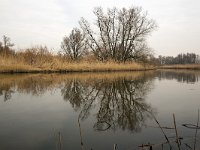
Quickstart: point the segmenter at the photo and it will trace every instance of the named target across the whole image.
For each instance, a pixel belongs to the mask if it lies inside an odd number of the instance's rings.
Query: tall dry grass
[[[196,70],[200,70],[200,64],[179,64],[175,65],[168,65],[160,66],[159,69],[187,69]]]
[[[0,72],[18,72],[23,71],[21,72],[26,71],[37,70],[39,69],[35,68],[34,67],[27,64],[22,60],[19,58],[13,55],[14,56],[0,56]]]
[[[22,52],[22,51],[15,54],[9,55],[0,55],[0,72],[88,72],[93,71],[97,72],[108,71],[127,71],[140,70],[153,69],[153,67],[149,66],[145,66],[141,64],[133,62],[119,63],[113,61],[101,62],[96,60],[92,58],[85,58],[81,60],[77,61],[71,61],[62,56],[56,55],[54,55],[47,50],[47,48],[43,47],[36,47],[34,48],[28,49]]]

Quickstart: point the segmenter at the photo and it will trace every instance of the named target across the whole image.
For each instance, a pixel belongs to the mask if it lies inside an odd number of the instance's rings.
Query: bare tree
[[[144,50],[144,44],[146,50],[147,46],[145,40],[147,35],[153,31],[156,27],[155,21],[147,18],[147,13],[143,13],[141,7],[132,7],[129,9],[124,8],[120,10],[115,8],[111,9],[108,9],[107,13],[104,13],[102,7],[98,7],[94,9],[94,13],[96,17],[96,24],[98,31],[95,30],[95,32],[91,29],[90,24],[83,17],[80,22],[80,25],[86,35],[87,43],[99,60],[112,59],[119,61],[125,61],[138,58],[140,53],[139,52]],[[143,55],[146,53],[142,53],[142,57]],[[147,53],[148,51],[144,51]],[[135,56],[137,53],[137,57]]]
[[[4,35],[3,38],[3,44],[4,48],[7,48],[15,46],[14,45],[14,44],[10,42],[10,38]]]
[[[0,43],[0,52],[4,51],[3,50],[3,45],[1,41]]]
[[[10,38],[4,35],[3,37],[3,41],[1,42],[0,43],[0,52],[4,52],[7,53],[11,52],[11,47],[15,46],[14,45],[13,42],[12,44]]]
[[[61,44],[61,48],[65,51],[63,52],[73,60],[77,60],[78,59],[82,56],[85,49],[85,44],[84,40],[85,38],[84,36],[79,29],[75,28],[71,31],[71,32],[69,36],[64,37],[62,42]]]

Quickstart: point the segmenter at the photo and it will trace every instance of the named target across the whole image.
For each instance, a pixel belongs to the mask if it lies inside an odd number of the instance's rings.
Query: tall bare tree
[[[126,61],[131,59],[135,59],[140,57],[139,55],[142,50],[142,56],[150,51],[147,51],[146,36],[152,32],[156,27],[155,21],[147,18],[147,13],[142,13],[142,8],[138,7],[132,7],[129,9],[123,8],[119,10],[115,8],[111,9],[108,9],[107,13],[104,13],[102,7],[98,7],[94,9],[94,13],[96,17],[96,24],[97,30],[92,30],[88,21],[83,18],[82,17],[80,21],[80,25],[86,35],[87,43],[98,59],[102,60],[109,59],[113,59],[119,61]],[[145,51],[143,50],[145,45]]]
[[[73,60],[76,60],[80,58],[83,54],[85,48],[85,44],[84,40],[85,38],[81,31],[82,30],[80,30],[76,28],[74,28],[71,32],[69,36],[64,37],[62,42],[61,44],[61,48],[65,51],[63,52]]]

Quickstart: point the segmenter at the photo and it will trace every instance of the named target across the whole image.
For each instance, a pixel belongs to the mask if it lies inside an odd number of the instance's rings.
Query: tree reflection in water
[[[57,84],[60,84],[60,80],[55,79],[55,77],[59,77],[58,75],[36,74],[29,74],[23,75],[17,74],[19,75],[0,75],[0,97],[2,96],[4,99],[4,101],[10,100],[12,98],[12,94],[15,93],[21,93],[30,94],[34,96],[40,96],[44,94],[47,91],[51,90],[55,88]]]
[[[89,115],[92,111],[92,108],[95,109],[96,115],[96,122],[94,125],[94,129],[99,130],[97,131],[102,131],[110,129],[116,130],[118,128],[125,130],[127,129],[131,131],[135,131],[135,132],[139,131],[144,124],[145,120],[151,115],[146,111],[151,112],[152,110],[151,106],[145,101],[145,97],[149,91],[152,87],[152,80],[150,80],[144,72],[143,76],[136,78],[130,78],[122,77],[110,80],[100,79],[90,80],[83,82],[77,79],[74,79],[66,83],[63,89],[61,90],[64,100],[69,101],[74,109],[76,110],[80,109],[81,111],[79,116],[81,120],[85,120]]]
[[[94,125],[94,129],[101,131],[111,129],[116,130],[117,128],[126,129],[133,131],[139,131],[144,122],[149,116],[145,111],[153,111],[149,104],[145,101],[145,97],[150,89],[152,88],[152,79],[155,73],[149,72],[132,72],[128,73],[113,73],[91,74],[58,74],[60,75],[52,74],[19,75],[13,76],[14,75],[0,76],[0,96],[4,97],[4,102],[12,98],[12,92],[30,94],[34,96],[40,96],[46,92],[61,88],[61,93],[64,100],[69,101],[72,106],[75,110],[80,110],[80,119],[84,120],[88,118],[90,114],[95,112],[96,116],[96,122]]]
[[[163,71],[158,71],[157,74],[159,75],[157,75],[159,79],[160,80],[165,79],[172,80],[174,79],[178,81],[176,82],[188,83],[192,83],[192,84],[196,82],[198,82],[198,80],[200,72],[198,71],[192,70],[194,71],[182,70],[161,70]]]
[[[3,96],[4,102],[5,102],[11,99],[12,95],[13,92],[14,94],[14,91],[10,89],[4,90],[6,89],[1,90],[0,88],[0,96]]]

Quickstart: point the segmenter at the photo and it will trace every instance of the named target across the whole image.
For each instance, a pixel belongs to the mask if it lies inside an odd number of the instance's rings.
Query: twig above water
[[[162,127],[156,118],[153,113],[148,111],[152,116],[153,117],[155,121],[158,125],[162,132],[166,140],[170,147],[171,150],[172,147],[169,140]]]
[[[162,149],[164,145],[169,143],[167,142],[169,141],[165,141],[157,144],[143,144],[137,147],[144,148],[150,148],[150,147],[154,148],[160,146],[162,146]],[[178,140],[169,140],[170,143],[173,143],[177,141]],[[180,137],[179,140],[180,140],[184,139]]]
[[[194,140],[194,150],[196,149],[196,145],[197,133],[198,129],[196,128]],[[199,124],[199,110],[198,108],[198,112],[197,125],[196,124],[197,128]]]
[[[178,149],[180,150],[181,149],[180,146],[180,142],[178,134],[178,131],[176,125],[175,115],[173,114],[174,128],[175,128],[176,136],[176,141],[178,145]]]

